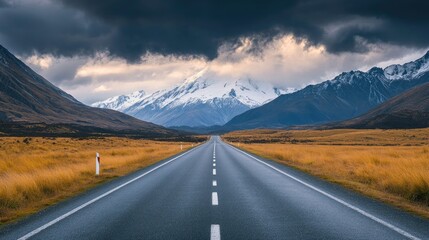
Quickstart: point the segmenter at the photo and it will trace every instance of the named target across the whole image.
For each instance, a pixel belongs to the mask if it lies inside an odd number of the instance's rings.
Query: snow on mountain
[[[109,98],[103,101],[97,102],[92,104],[92,106],[102,108],[106,108],[115,110],[119,111],[123,111],[137,102],[138,102],[145,97],[146,97],[146,93],[142,90],[141,91],[137,91],[127,95],[122,95]]]
[[[162,90],[149,95],[142,95],[134,94],[114,97],[102,102],[94,103],[93,106],[118,110],[146,121],[152,122],[166,126],[202,126],[221,125],[225,123],[235,116],[245,111],[263,104],[283,94],[295,91],[294,89],[283,90],[275,87],[268,83],[259,81],[257,82],[249,78],[227,79],[221,79],[206,69],[205,69],[188,78],[181,84],[169,90]]]
[[[375,66],[366,72],[360,71],[355,71],[345,72],[337,76],[333,79],[317,84],[308,86],[300,90],[290,94],[283,95],[268,103],[260,107],[248,111],[235,117],[225,125],[222,129],[231,130],[257,128],[288,127],[294,125],[308,125],[339,121],[356,117],[383,103],[389,99],[412,88],[429,82],[429,51],[423,57],[414,61],[401,65],[392,65],[382,69]]]
[[[428,71],[429,71],[429,52],[427,52],[423,57],[415,61],[410,62],[402,65],[397,64],[389,66],[384,69],[384,74],[386,78],[391,80],[404,79],[410,79],[415,78],[424,73]]]
[[[133,106],[133,110],[137,110],[143,108],[148,104],[155,103],[158,107],[163,108],[167,107],[170,108],[186,104],[198,102],[206,102],[218,98],[233,98],[250,107],[255,107],[263,104],[268,101],[273,99],[278,96],[287,92],[281,89],[275,88],[270,84],[262,82],[256,82],[248,78],[242,78],[231,81],[230,79],[220,80],[207,73],[205,68],[204,70],[187,79],[180,85],[167,92],[163,91],[154,93],[153,95],[158,98],[153,101],[145,101],[137,106]]]
[[[392,96],[404,90],[402,88],[395,85],[402,85],[397,82],[400,81],[410,81],[420,77],[429,71],[429,51],[424,56],[414,61],[409,62],[402,65],[398,64],[391,65],[383,69],[376,67],[371,68],[368,72],[356,71],[344,72],[332,79],[315,86],[319,94],[323,94],[330,86],[339,93],[344,92],[346,88],[351,88],[368,89],[368,99],[371,104],[381,104]]]

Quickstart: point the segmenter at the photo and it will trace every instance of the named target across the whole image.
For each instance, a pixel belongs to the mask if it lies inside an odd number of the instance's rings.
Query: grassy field
[[[80,139],[76,138],[26,138],[2,137],[0,143],[0,223],[6,223],[35,212],[45,207],[90,188],[98,184],[149,165],[180,152],[180,143],[174,142],[165,142],[119,138]],[[95,173],[95,152],[101,153],[101,175],[96,178]],[[183,151],[191,147],[191,143],[184,143]]]
[[[429,218],[429,129],[417,129],[415,130],[327,130],[323,131],[309,130],[296,131],[270,130],[240,131],[223,135],[224,139],[253,153],[302,170],[325,179],[342,185],[367,195],[420,215]]]

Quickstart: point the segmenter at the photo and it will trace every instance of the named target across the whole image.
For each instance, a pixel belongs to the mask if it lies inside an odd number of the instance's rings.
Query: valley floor
[[[2,137],[0,143],[0,224],[12,221],[40,210],[48,206],[116,177],[124,175],[140,168],[148,166],[182,151],[179,142],[165,142],[112,137],[104,138],[87,138],[83,139],[73,138],[42,138]],[[95,152],[101,153],[101,176],[95,176]],[[183,143],[183,150],[189,149],[192,143]]]
[[[325,179],[342,185],[367,195],[420,215],[429,219],[429,129],[417,129],[413,130],[305,130],[299,131],[269,130],[238,131],[224,135],[224,139],[237,146],[250,152],[299,169]]]

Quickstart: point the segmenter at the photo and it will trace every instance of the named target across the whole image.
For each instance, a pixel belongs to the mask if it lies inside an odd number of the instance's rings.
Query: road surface
[[[210,141],[183,154],[163,161],[157,164],[93,189],[84,194],[64,202],[0,230],[0,239],[188,239],[389,239],[429,239],[429,221],[411,215],[303,173],[285,166],[259,158],[239,150],[221,141],[220,137],[212,137]]]

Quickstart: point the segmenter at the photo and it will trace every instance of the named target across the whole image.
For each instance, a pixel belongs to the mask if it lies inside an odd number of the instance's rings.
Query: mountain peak
[[[140,91],[136,91],[130,94],[126,95],[121,95],[109,98],[103,101],[100,101],[92,104],[92,106],[98,107],[101,108],[106,108],[121,111],[127,108],[141,100],[142,98],[146,96],[146,95],[145,91],[141,90]]]
[[[418,59],[401,65],[402,64],[397,64],[391,65],[385,68],[384,71],[385,77],[390,80],[405,79],[410,79],[415,78],[424,74],[429,71],[429,50],[425,55]]]
[[[219,78],[212,72],[208,68],[204,68],[195,74],[187,78],[180,84],[170,89],[156,92],[152,94],[141,96],[140,99],[132,102],[127,98],[118,96],[92,105],[97,107],[108,108],[121,111],[141,119],[167,126],[202,126],[221,125],[225,123],[233,117],[247,110],[261,105],[285,93],[292,92],[291,88],[287,91],[277,88],[266,82],[256,81],[248,77],[232,78]]]
[[[378,67],[372,67],[368,72],[369,74],[374,75],[380,75],[384,74],[384,70],[382,68]]]
[[[427,73],[429,69],[428,53],[425,56],[415,61],[400,65],[392,65],[384,69],[375,67],[366,72],[360,71],[355,71],[343,72],[334,78],[315,85],[308,86],[294,93],[281,96],[270,102],[260,107],[248,111],[235,117],[223,126],[222,130],[232,130],[258,128],[280,128],[289,127],[295,125],[310,125],[343,120],[355,117],[364,113],[392,97],[416,86],[429,82],[429,76]],[[387,82],[386,79],[391,80]]]
[[[208,72],[208,67],[206,67],[204,68],[195,74],[185,79],[186,80],[182,83],[182,87],[184,85],[187,85],[196,81],[206,74],[207,70]]]

